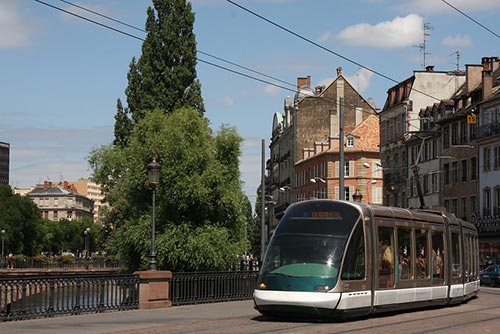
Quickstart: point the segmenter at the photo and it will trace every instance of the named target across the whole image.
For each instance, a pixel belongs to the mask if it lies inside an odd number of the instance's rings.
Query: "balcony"
[[[493,136],[500,135],[500,123],[496,122],[498,123],[494,123],[485,125],[478,127],[477,131],[477,135],[476,139],[482,139]]]

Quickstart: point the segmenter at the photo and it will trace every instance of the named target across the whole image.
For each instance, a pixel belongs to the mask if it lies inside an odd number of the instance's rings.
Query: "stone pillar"
[[[166,308],[171,306],[169,291],[170,281],[172,277],[172,272],[168,271],[138,271],[133,273],[140,276],[139,297],[139,309],[143,309]]]

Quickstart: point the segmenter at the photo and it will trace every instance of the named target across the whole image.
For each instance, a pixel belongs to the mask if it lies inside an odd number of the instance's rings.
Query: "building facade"
[[[102,223],[101,220],[103,212],[103,208],[109,208],[108,204],[104,202],[104,196],[101,190],[101,186],[93,181],[92,179],[86,178],[82,178],[77,181],[68,183],[69,185],[74,187],[78,193],[87,197],[94,201],[94,215],[93,219],[94,223]]]
[[[41,212],[43,218],[54,221],[58,221],[62,219],[81,219],[85,217],[93,219],[94,209],[94,202],[89,198],[78,193],[75,188],[69,185],[66,181],[58,183],[54,183],[47,181],[42,185],[38,185],[26,195],[33,200]]]
[[[10,152],[10,144],[4,142],[0,142],[0,184],[4,184],[7,185],[9,184]]]
[[[379,135],[375,108],[357,92],[342,74],[342,69],[338,68],[336,78],[327,86],[311,87],[311,76],[297,79],[297,93],[294,98],[286,97],[283,113],[276,113],[273,117],[272,137],[270,143],[270,157],[267,163],[267,176],[266,193],[272,199],[267,219],[271,233],[288,205],[294,202],[312,198],[339,198],[340,155],[345,156],[345,163],[341,170],[348,174],[345,179],[348,184],[345,199],[350,200],[357,189],[366,193],[365,199],[378,200],[381,196],[381,174],[377,185],[370,183],[377,174],[369,175],[364,166],[380,166],[380,161],[378,145]],[[339,146],[341,132],[343,136],[345,150],[341,150]],[[359,166],[363,171],[355,172]],[[366,146],[369,141],[373,146]],[[369,178],[370,184],[365,183]],[[369,187],[370,195],[366,192]]]
[[[387,98],[383,110],[379,113],[380,129],[380,148],[381,160],[384,170],[383,204],[388,206],[405,207],[415,206],[420,207],[421,203],[414,202],[410,203],[409,193],[413,188],[408,177],[419,175],[420,164],[424,148],[428,144],[430,139],[435,140],[431,131],[421,129],[419,114],[421,110],[445,99],[449,99],[465,81],[465,76],[460,72],[442,72],[434,71],[434,66],[429,66],[423,71],[414,71],[413,76],[399,83],[388,90]],[[418,147],[417,153],[413,153],[414,158],[409,161],[408,143],[412,143],[412,147]],[[432,171],[436,166],[427,166]]]

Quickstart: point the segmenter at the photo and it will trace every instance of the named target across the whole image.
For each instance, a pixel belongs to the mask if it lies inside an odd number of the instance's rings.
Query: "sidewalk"
[[[143,330],[161,327],[167,325],[171,326],[197,322],[202,322],[206,320],[215,320],[238,316],[256,317],[260,314],[254,309],[252,300],[204,304],[180,306],[162,309],[144,310],[138,310],[69,316],[18,321],[0,322],[0,334],[56,334],[60,333],[69,334],[92,334],[135,332],[139,333]]]

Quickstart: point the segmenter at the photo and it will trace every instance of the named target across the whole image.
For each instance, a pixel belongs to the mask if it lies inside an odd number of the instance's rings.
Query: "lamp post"
[[[367,181],[366,186],[367,202],[367,204],[370,204],[370,195],[371,187],[369,187],[369,185],[374,184],[378,183],[377,182],[377,180],[373,180],[373,179],[369,181]]]
[[[88,259],[90,251],[89,250],[89,242],[90,228],[87,227],[84,231],[85,242],[85,246],[86,256]]]
[[[156,212],[155,208],[156,204],[156,193],[155,195],[156,186],[159,182],[160,177],[161,165],[156,161],[157,157],[153,157],[151,162],[147,166],[149,183],[153,186],[152,199],[152,236],[151,243],[150,266],[150,270],[157,271],[157,266],[155,246],[155,218]]]

